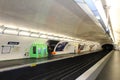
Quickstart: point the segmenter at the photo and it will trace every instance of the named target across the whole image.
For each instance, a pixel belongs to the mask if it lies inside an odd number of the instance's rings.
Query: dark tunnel
[[[110,51],[114,49],[114,48],[113,44],[106,44],[102,45],[103,50],[108,51]]]

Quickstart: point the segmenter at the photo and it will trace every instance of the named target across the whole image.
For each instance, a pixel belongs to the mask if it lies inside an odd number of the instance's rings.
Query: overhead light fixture
[[[31,35],[29,36],[34,37],[39,37],[39,34],[37,33],[31,33]]]
[[[18,34],[18,30],[16,29],[6,28],[4,31],[5,34],[12,34],[17,35]]]
[[[84,3],[84,0],[74,0],[75,2],[80,3]]]
[[[101,17],[101,18],[103,21],[105,26],[107,27],[107,18],[102,4],[101,0],[92,0],[94,4],[95,5],[98,12]]]
[[[49,35],[49,33],[45,34],[41,33],[37,32],[39,33],[35,32],[24,30],[14,28],[10,28],[3,25],[3,26],[0,27],[0,33],[5,34],[13,34],[23,36],[35,37],[40,38],[38,37],[43,38],[55,40],[60,40],[61,41],[65,40],[66,41],[78,42],[82,41],[80,39],[68,36],[55,34],[51,33],[53,34],[50,33]]]
[[[40,35],[41,38],[47,38],[48,36],[44,34]]]
[[[95,17],[99,20],[101,18],[98,16]]]
[[[60,40],[60,38],[58,37],[54,37],[54,40]]]
[[[20,30],[19,35],[26,36],[30,36],[30,32],[28,31],[21,31]]]
[[[66,38],[63,40],[68,41],[70,40]]]
[[[56,37],[50,36],[46,37],[49,39],[54,39]]]

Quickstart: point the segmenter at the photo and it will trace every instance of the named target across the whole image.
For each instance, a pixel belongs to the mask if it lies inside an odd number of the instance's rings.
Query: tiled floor
[[[109,60],[108,62],[100,73],[96,79],[97,80],[120,80],[120,51],[115,51],[112,56]]]

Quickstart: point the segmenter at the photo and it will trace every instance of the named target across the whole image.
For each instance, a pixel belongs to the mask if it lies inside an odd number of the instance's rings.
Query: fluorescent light
[[[5,29],[4,33],[7,34],[16,34],[17,35],[18,34],[18,30],[12,29]]]
[[[63,40],[68,41],[70,40],[66,38]]]
[[[76,38],[68,36],[55,34],[51,33],[45,34],[34,32],[30,31],[32,32],[25,30],[27,31],[23,30],[14,28],[4,27],[6,26],[1,26],[0,29],[0,33],[4,32],[2,33],[5,34],[3,33],[8,34],[14,34],[18,35],[16,34],[23,36],[27,36],[31,37],[29,36],[34,37],[39,37],[39,34],[41,38],[46,38],[56,40],[58,40],[65,41],[63,40],[67,41],[80,42],[81,39]],[[19,30],[19,31],[18,32],[18,30]]]
[[[84,3],[84,0],[74,0],[75,2],[80,3]]]
[[[63,40],[65,39],[63,38],[58,37],[58,39],[62,41]]]
[[[46,37],[49,39],[55,39],[55,37],[51,36]]]
[[[65,41],[72,41],[74,40],[67,38],[62,39]]]
[[[68,41],[74,41],[70,39],[69,39]]]
[[[100,17],[98,16],[95,17],[98,19],[100,19]]]
[[[53,39],[58,40],[60,39],[56,37]]]
[[[26,31],[21,31],[20,30],[19,35],[28,36],[30,35],[30,32]]]
[[[47,38],[48,36],[43,34],[39,36],[42,38]]]
[[[35,33],[33,33],[29,36],[34,37],[39,37],[39,34]]]
[[[102,4],[101,0],[92,0],[95,5],[97,10],[98,10],[98,12],[102,19],[106,27],[107,27],[107,20],[105,12]]]
[[[13,24],[5,24],[4,26],[8,28],[15,29],[19,28]]]
[[[19,30],[25,31],[29,31],[29,29],[24,27],[20,27]]]

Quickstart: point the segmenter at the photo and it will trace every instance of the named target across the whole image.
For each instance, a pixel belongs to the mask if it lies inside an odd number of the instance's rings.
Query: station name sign
[[[9,40],[8,45],[19,45],[19,42],[10,41]]]

